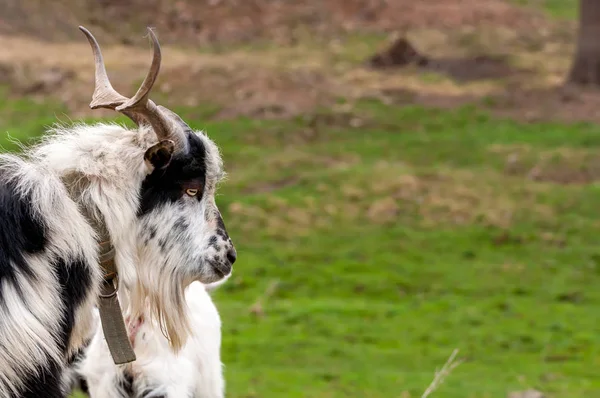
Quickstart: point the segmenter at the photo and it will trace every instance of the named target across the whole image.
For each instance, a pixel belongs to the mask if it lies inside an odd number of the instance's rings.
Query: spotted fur
[[[93,322],[88,310],[95,300],[100,275],[96,265],[97,255],[93,231],[81,215],[58,178],[43,167],[9,155],[1,155],[0,160],[0,270],[0,397],[63,397],[66,387],[61,378],[66,358],[73,354],[87,337]]]
[[[101,278],[98,262],[97,237],[90,220],[104,223],[114,243],[120,283],[119,294],[124,312],[133,316],[147,314],[168,337],[169,348],[175,352],[185,345],[190,329],[185,306],[185,288],[194,281],[209,283],[218,281],[231,272],[235,252],[214,199],[218,182],[224,175],[217,146],[202,132],[187,131],[188,149],[185,153],[172,153],[166,163],[163,156],[147,158],[147,150],[157,143],[155,134],[147,127],[131,130],[117,125],[100,124],[53,128],[39,145],[25,152],[22,157],[0,154],[0,307],[0,397],[64,397],[68,388],[64,372],[68,363],[94,331],[92,309],[95,303]],[[190,185],[202,187],[202,193],[192,197],[186,194],[186,187]]]

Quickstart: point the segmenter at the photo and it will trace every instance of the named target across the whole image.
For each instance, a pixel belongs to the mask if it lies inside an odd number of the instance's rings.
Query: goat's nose
[[[234,264],[237,258],[237,254],[235,248],[232,248],[227,251],[227,259],[229,260],[230,264]]]

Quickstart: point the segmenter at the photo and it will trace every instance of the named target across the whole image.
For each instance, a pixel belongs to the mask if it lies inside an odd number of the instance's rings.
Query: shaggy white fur
[[[36,375],[54,376],[63,368],[66,358],[73,354],[89,336],[92,323],[90,309],[95,301],[101,276],[97,264],[97,248],[93,231],[79,211],[77,205],[69,196],[61,181],[51,171],[34,162],[27,162],[13,155],[0,155],[0,209],[2,220],[0,224],[0,322],[0,397],[20,396],[22,390],[28,386]],[[80,283],[84,291],[73,302],[64,299],[69,295],[64,291],[72,286],[72,281],[65,280],[64,275],[81,275],[83,279],[75,282]],[[60,389],[59,380],[53,378],[54,388]]]
[[[141,323],[131,319],[129,323],[129,332],[137,358],[136,362],[123,366],[118,366],[113,363],[99,323],[92,342],[85,352],[84,358],[77,366],[77,371],[86,382],[91,398],[114,398],[119,397],[136,398],[147,397],[176,398],[186,397],[201,398],[223,398],[225,386],[220,355],[221,337],[221,322],[219,314],[208,292],[224,282],[229,276],[222,281],[205,286],[197,281],[193,283],[186,289],[186,300],[190,324],[192,331],[186,343],[178,354],[174,354],[169,348],[168,342],[157,323],[145,320]]]

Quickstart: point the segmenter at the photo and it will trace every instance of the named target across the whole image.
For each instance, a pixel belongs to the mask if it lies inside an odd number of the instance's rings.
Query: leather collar
[[[125,325],[117,294],[118,288],[118,274],[115,259],[115,249],[109,239],[99,243],[100,250],[99,259],[104,275],[98,304],[101,322],[105,338],[114,363],[118,365],[135,361],[136,357],[130,342]]]

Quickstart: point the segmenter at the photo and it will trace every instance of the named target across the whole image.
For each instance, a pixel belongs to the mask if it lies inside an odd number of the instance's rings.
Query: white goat
[[[0,155],[0,395],[7,398],[45,397],[64,398],[70,389],[64,372],[94,332],[93,309],[101,292],[115,285],[115,273],[104,272],[112,257],[118,273],[118,294],[124,312],[132,319],[147,316],[165,331],[171,351],[178,352],[187,342],[190,326],[185,303],[185,290],[192,282],[213,283],[231,273],[236,254],[214,199],[217,184],[224,174],[218,148],[204,133],[192,131],[176,114],[147,99],[159,71],[161,57],[160,48],[153,32],[149,31],[154,50],[152,65],[138,92],[130,99],[115,92],[108,79],[99,46],[88,30],[81,28],[92,47],[96,66],[96,84],[91,107],[115,109],[132,119],[139,128],[131,130],[117,125],[103,124],[53,128],[42,142],[20,156]]]

